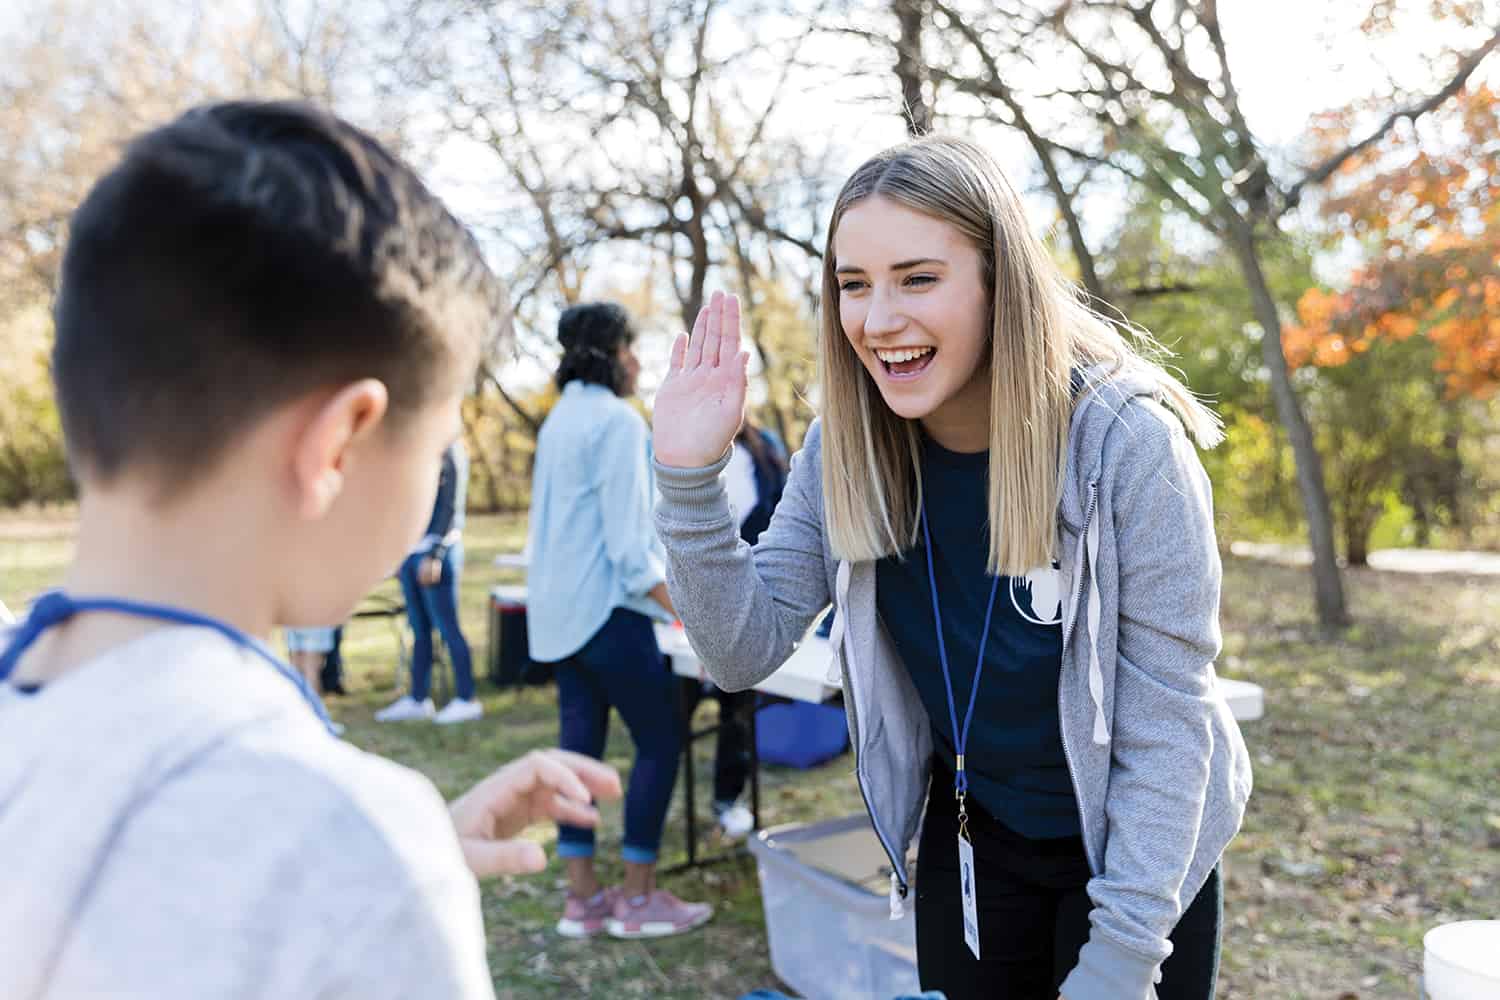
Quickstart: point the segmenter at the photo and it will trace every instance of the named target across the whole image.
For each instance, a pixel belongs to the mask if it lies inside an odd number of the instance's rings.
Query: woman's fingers
[[[722,367],[727,367],[740,351],[740,303],[737,296],[731,294],[723,298],[722,307],[721,333],[716,363]]]
[[[674,340],[670,353],[669,374],[679,373],[683,368],[688,345],[688,334],[679,334]]]
[[[702,362],[703,356],[703,347],[706,337],[708,321],[711,305],[704,305],[700,310],[695,320],[686,348],[684,368],[689,370],[697,368]]]
[[[719,350],[722,339],[724,294],[716,291],[712,295],[707,308],[708,316],[705,335],[702,346],[702,363],[710,367],[716,367],[719,362]]]

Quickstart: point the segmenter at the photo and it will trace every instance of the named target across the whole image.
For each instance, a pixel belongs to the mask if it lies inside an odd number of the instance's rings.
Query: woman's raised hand
[[[656,459],[666,466],[688,468],[707,466],[719,460],[731,445],[741,425],[745,404],[748,355],[740,350],[740,311],[737,296],[715,292],[697,317],[691,336],[680,335],[673,344],[669,372],[655,398],[653,417],[653,446]]]

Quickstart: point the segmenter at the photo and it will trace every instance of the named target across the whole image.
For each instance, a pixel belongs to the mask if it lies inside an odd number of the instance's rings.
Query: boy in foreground
[[[0,637],[0,854],[11,859],[0,893],[0,997],[109,998],[492,997],[475,875],[537,871],[546,863],[539,845],[513,837],[535,819],[592,825],[591,798],[618,797],[618,775],[600,763],[554,751],[511,762],[447,808],[425,777],[337,741],[317,697],[262,641],[274,629],[343,620],[363,593],[392,571],[419,536],[432,505],[442,451],[460,433],[459,399],[504,304],[472,238],[410,171],[368,136],[324,112],[295,104],[229,103],[198,108],[136,141],[77,209],[62,269],[53,370],[71,465],[80,487],[78,550],[62,586]]]

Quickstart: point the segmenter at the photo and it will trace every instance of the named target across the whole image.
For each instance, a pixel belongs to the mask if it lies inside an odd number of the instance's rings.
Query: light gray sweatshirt
[[[1214,536],[1210,484],[1180,423],[1153,397],[1150,383],[1121,377],[1092,389],[1075,405],[1057,520],[1064,604],[1063,660],[1058,698],[1064,750],[1075,789],[1090,868],[1091,934],[1061,989],[1068,1000],[1142,1000],[1153,997],[1172,930],[1239,828],[1251,787],[1250,762],[1237,725],[1217,685],[1213,662],[1221,646],[1218,618],[1221,567]],[[875,610],[875,562],[841,562],[829,549],[821,489],[821,427],[813,423],[770,525],[753,550],[739,540],[719,476],[725,461],[698,470],[656,466],[661,499],[655,518],[668,554],[668,586],[691,643],[714,680],[729,690],[747,688],[777,669],[830,602],[837,608],[832,636],[856,758],[856,776],[874,827],[893,865],[892,910],[908,892],[906,856],[923,814],[932,752],[931,727],[923,705]]]
[[[0,996],[8,1000],[317,1000],[428,997],[492,1000],[477,886],[466,866],[444,801],[426,777],[332,738],[291,683],[256,656],[206,628],[175,627],[140,637],[26,695],[0,683],[0,945]]]

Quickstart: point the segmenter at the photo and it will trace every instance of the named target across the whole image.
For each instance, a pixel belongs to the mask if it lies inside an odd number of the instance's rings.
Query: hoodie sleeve
[[[673,603],[706,670],[720,686],[729,691],[748,689],[783,665],[814,620],[830,603],[823,551],[819,424],[813,423],[803,449],[792,460],[789,479],[775,513],[753,549],[740,538],[720,474],[729,459],[695,470],[656,465],[660,499],[655,522],[667,554],[667,579]]]
[[[1112,520],[1118,564],[1118,624],[1114,704],[1130,708],[1114,712],[1109,780],[1105,808],[1109,828],[1103,870],[1089,882],[1091,933],[1061,991],[1067,1000],[1144,1000],[1171,946],[1167,939],[1198,887],[1185,884],[1199,835],[1212,749],[1212,720],[1216,709],[1212,666],[1221,646],[1218,613],[1222,570],[1214,532],[1210,484],[1195,451],[1178,422],[1154,403],[1129,405],[1115,434],[1116,458],[1107,460],[1100,481],[1100,516]]]

